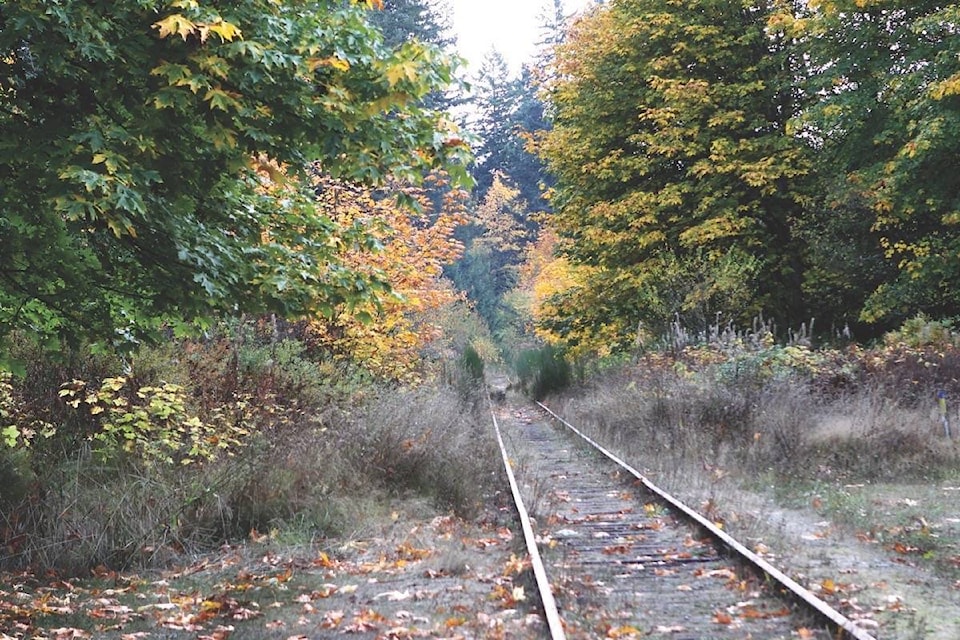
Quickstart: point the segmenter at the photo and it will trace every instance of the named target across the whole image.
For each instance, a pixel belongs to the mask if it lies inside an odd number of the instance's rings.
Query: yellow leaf
[[[348,61],[336,56],[332,56],[325,58],[310,58],[306,61],[311,72],[315,71],[318,67],[331,67],[337,70],[347,72],[350,68],[350,64]]]
[[[400,80],[405,79],[412,81],[416,79],[417,75],[416,67],[411,61],[406,61],[388,68],[386,73],[387,79],[391,87],[395,86]]]
[[[237,38],[241,38],[242,34],[241,30],[233,24],[225,21],[219,21],[209,26],[210,31],[214,33],[220,37],[222,41],[229,42]]]
[[[164,38],[170,35],[179,35],[185,40],[197,30],[196,24],[180,14],[172,14],[166,18],[155,23],[151,26],[158,29],[160,38]]]
[[[836,591],[836,585],[834,581],[829,578],[825,578],[821,583],[820,587],[823,592],[828,595],[833,595]]]

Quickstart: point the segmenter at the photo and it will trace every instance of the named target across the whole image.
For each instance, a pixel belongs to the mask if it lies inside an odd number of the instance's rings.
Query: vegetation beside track
[[[24,378],[3,377],[0,398],[6,424],[15,425],[14,447],[0,446],[0,569],[56,570],[64,575],[81,575],[98,566],[112,570],[163,565],[254,535],[279,536],[289,541],[317,539],[360,532],[383,511],[385,501],[400,495],[423,495],[441,509],[467,517],[476,514],[497,478],[498,460],[479,407],[474,375],[451,360],[433,382],[415,387],[379,381],[350,364],[334,362],[291,325],[278,337],[269,326],[250,324],[223,328],[203,340],[172,341],[156,348],[144,348],[128,359],[66,352],[60,360],[20,354],[30,365]]]
[[[677,331],[663,348],[647,350],[617,364],[581,374],[586,368],[572,368],[582,381],[547,397],[547,404],[615,450],[665,488],[686,499],[741,536],[757,540],[800,563],[805,553],[824,555],[813,560],[820,574],[813,587],[855,584],[858,578],[840,575],[826,548],[846,539],[845,553],[880,559],[892,577],[898,567],[922,572],[918,580],[933,591],[919,599],[954,608],[960,599],[960,525],[954,508],[960,479],[960,447],[957,440],[960,363],[957,335],[948,325],[918,317],[874,347],[812,348],[802,332],[791,345],[774,344],[771,333],[758,325],[752,332],[714,331],[706,340],[694,343]],[[925,638],[950,637],[960,624],[934,611],[915,614],[916,635],[897,626],[896,637]],[[941,408],[944,404],[954,438],[946,437]],[[822,528],[790,528],[794,516],[806,526],[821,522]],[[836,593],[837,598],[856,599],[850,592]]]

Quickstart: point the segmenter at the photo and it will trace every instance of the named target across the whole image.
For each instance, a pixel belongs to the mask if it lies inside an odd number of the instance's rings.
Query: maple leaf
[[[603,548],[601,552],[606,555],[627,554],[631,551],[631,546],[627,544],[618,544],[616,545],[610,545]]]
[[[321,628],[332,629],[338,627],[346,615],[343,610],[335,610],[333,611],[329,611],[325,614],[323,619],[320,623]]]
[[[242,36],[241,30],[233,24],[226,22],[221,19],[208,26],[209,30],[220,37],[223,42],[229,42]]]
[[[160,37],[164,38],[170,35],[180,35],[184,41],[192,34],[196,31],[196,25],[181,14],[173,14],[165,18],[156,22],[152,26],[157,29]]]
[[[416,80],[417,76],[417,66],[411,61],[405,61],[394,65],[387,69],[386,76],[390,87],[396,86],[401,80],[405,79],[412,82]]]
[[[92,637],[90,633],[80,629],[74,628],[59,628],[55,629],[51,629],[50,632],[54,640],[63,640],[84,639]]]

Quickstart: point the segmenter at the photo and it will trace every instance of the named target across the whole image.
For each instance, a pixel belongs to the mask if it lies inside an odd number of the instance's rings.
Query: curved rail
[[[857,626],[849,619],[765,560],[758,556],[706,518],[670,494],[655,485],[641,473],[565,420],[542,403],[536,402],[539,407],[557,421],[638,480],[645,488],[708,532],[713,537],[743,560],[758,569],[781,585],[797,598],[830,622],[856,640],[876,640],[876,638]]]

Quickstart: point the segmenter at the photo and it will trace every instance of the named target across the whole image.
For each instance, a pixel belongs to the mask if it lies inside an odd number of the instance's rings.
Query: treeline
[[[622,349],[679,321],[691,329],[766,315],[786,326],[816,317],[820,329],[849,327],[858,338],[871,337],[921,312],[942,319],[960,311],[960,179],[960,8],[954,3],[846,0],[832,2],[615,0],[596,7],[575,23],[546,73],[552,126],[539,148],[556,183],[548,229],[557,235],[557,257],[542,265],[529,288],[541,291],[535,311],[538,330],[545,338],[580,348]]]

